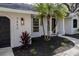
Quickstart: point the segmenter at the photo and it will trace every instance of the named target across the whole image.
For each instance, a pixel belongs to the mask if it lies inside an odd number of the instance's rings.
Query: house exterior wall
[[[79,23],[77,15],[73,17],[72,18],[71,23],[72,21],[71,25],[72,29],[71,27],[72,30],[72,33],[70,34],[76,34],[77,32],[78,27],[79,29],[78,23]],[[76,19],[77,19],[77,28],[73,28],[73,20]]]
[[[64,27],[65,29],[64,24],[64,19],[58,19],[57,22],[57,26],[56,30],[58,34],[62,35],[66,33],[64,33],[65,31]]]
[[[78,24],[79,26],[79,16],[77,15],[75,14],[77,13],[71,13],[70,16],[70,18],[65,19],[65,34],[76,34],[77,32],[78,27],[79,28]],[[73,20],[76,19],[77,19],[77,28],[73,28]]]
[[[72,34],[76,34],[77,32],[78,27],[79,28],[78,24],[79,26],[79,17],[77,15],[73,17],[72,20]],[[73,28],[73,20],[76,19],[77,19],[77,28]]]
[[[33,19],[32,22],[32,35],[30,36],[35,37],[39,37],[43,35],[44,35],[43,32],[43,28],[40,22],[42,21],[39,19],[39,32],[33,32]],[[45,17],[43,20],[44,23],[45,35],[47,35],[47,19]]]
[[[72,32],[72,21],[71,20],[73,19],[67,19],[69,18],[65,19],[65,34],[71,34]]]
[[[41,32],[40,28],[41,30],[40,19],[39,20],[39,32],[33,32],[33,17],[32,19],[32,23],[31,21],[32,27],[31,33],[32,31],[31,37],[37,37],[41,36]]]
[[[26,31],[31,34],[31,15],[29,14],[24,14],[14,13],[4,12],[0,12],[0,16],[4,16],[9,18],[10,20],[10,37],[11,43],[11,47],[16,47],[21,45],[20,40],[21,40],[20,37],[23,31]],[[24,18],[24,25],[21,25],[21,17]],[[18,24],[18,26],[16,25]],[[17,22],[18,20],[18,23]]]
[[[10,20],[10,35],[11,43],[11,47],[16,47],[21,45],[20,40],[21,40],[20,35],[21,37],[22,32],[27,31],[29,34],[30,32],[31,37],[39,37],[43,35],[44,35],[43,33],[43,29],[41,24],[40,23],[40,18],[39,21],[39,32],[33,32],[33,21],[31,15],[31,14],[17,13],[8,12],[4,12],[0,11],[0,16],[4,16],[9,18]],[[77,19],[78,23],[77,25],[79,25],[79,20],[78,21],[79,17],[77,16],[72,17],[74,16],[70,17],[72,18],[66,19],[65,19],[63,23],[63,20],[59,19],[61,20],[57,20],[57,22],[56,33],[60,34],[75,34],[77,29],[79,28],[79,26],[77,28],[73,28],[73,19]],[[47,34],[47,20],[48,19],[44,18],[44,22],[45,35],[48,35]],[[21,17],[24,18],[24,25],[21,25]],[[52,35],[52,30],[50,30],[51,33],[50,34]],[[50,21],[51,24],[53,22]],[[50,25],[52,29],[52,27],[50,23]],[[65,32],[66,33],[64,33],[64,32]]]
[[[10,38],[11,42],[9,43],[11,43],[11,47],[16,47],[21,45],[21,41],[20,43],[21,39],[20,37],[22,33],[22,32],[27,31],[29,34],[30,32],[31,37],[39,37],[43,35],[44,35],[43,33],[43,29],[41,24],[40,23],[40,19],[39,22],[39,32],[33,32],[32,28],[33,30],[32,24],[33,26],[33,22],[32,19],[31,14],[15,13],[9,12],[4,12],[0,11],[0,16],[4,16],[10,19]],[[44,22],[45,35],[48,35],[47,34],[47,20],[48,19],[44,18]],[[21,17],[24,18],[24,25],[21,25]]]

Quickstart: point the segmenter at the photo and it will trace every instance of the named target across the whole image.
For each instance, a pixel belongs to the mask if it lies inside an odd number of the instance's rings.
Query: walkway
[[[75,45],[74,47],[66,51],[59,53],[53,56],[79,56],[79,39],[74,38],[66,36],[59,36],[62,37],[67,38],[72,41]]]
[[[0,56],[14,56],[13,52],[11,47],[8,47],[4,48],[0,48]]]

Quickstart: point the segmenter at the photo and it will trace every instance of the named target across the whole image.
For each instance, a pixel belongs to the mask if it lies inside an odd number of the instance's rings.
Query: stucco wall
[[[71,12],[70,17],[71,18],[65,19],[65,33],[68,34],[76,34],[77,32],[78,27],[79,28],[78,24],[79,26],[79,16],[77,15],[75,14],[77,13],[72,13]],[[77,19],[77,28],[73,28],[73,20],[76,19]]]
[[[77,19],[77,28],[73,28],[73,25],[72,26],[72,34],[76,34],[77,32],[78,27],[79,28],[78,24],[79,26],[79,17],[77,15],[73,17],[72,20],[72,24],[73,24],[73,20],[76,19]]]
[[[71,23],[72,21],[71,25],[72,29],[71,27],[72,33],[70,34],[74,34],[78,31],[76,31],[78,27],[78,22],[79,24],[78,19],[78,18],[79,17],[76,16],[72,17]],[[76,19],[77,19],[77,28],[73,28],[73,20]]]
[[[65,19],[65,34],[72,34],[72,21],[71,20],[73,19],[67,19],[69,18]]]
[[[4,12],[0,12],[0,16],[5,16],[9,18],[10,20],[10,33],[11,37],[10,35],[11,43],[11,47],[21,46],[19,45],[21,45],[20,40],[21,40],[20,37],[23,31],[26,31],[31,34],[31,15],[29,14],[24,14],[14,13]],[[21,17],[25,18],[24,19],[24,25],[21,25]],[[18,26],[16,25],[18,24]],[[18,23],[17,22],[18,20]]]
[[[58,21],[57,19],[57,26],[56,30],[58,34],[64,34],[65,31],[64,26],[64,22],[63,24],[64,20],[63,19],[59,19]]]
[[[5,12],[0,12],[0,16],[5,16],[9,18],[10,20],[10,31],[11,37],[10,35],[11,41],[11,47],[21,46],[19,45],[21,45],[20,40],[21,40],[20,37],[23,31],[26,31],[31,34],[31,37],[39,37],[44,34],[43,33],[42,25],[40,25],[40,19],[39,22],[39,32],[33,32],[32,27],[33,29],[32,25],[33,25],[32,21],[31,14],[15,13]],[[76,16],[71,19],[66,19],[64,22],[65,22],[63,26],[63,21],[64,20],[60,20],[56,21],[58,22],[56,31],[60,34],[63,34],[65,29],[65,33],[70,34],[77,33],[74,31],[78,28],[74,29],[76,28],[73,28],[73,19],[79,19],[79,18],[78,16]],[[44,25],[45,33],[47,36],[47,20],[48,19],[44,18]],[[24,18],[24,25],[21,25],[21,17]],[[78,26],[79,24],[79,20],[78,21]],[[63,31],[63,27],[64,25],[64,29]],[[18,26],[16,25],[18,24]],[[18,20],[18,23],[17,22]],[[78,27],[79,29],[79,26]]]
[[[39,18],[39,32],[33,32],[33,29],[32,31],[32,35],[30,36],[35,37],[39,37],[43,35],[44,35],[43,32],[43,28],[41,24],[40,23],[41,20]],[[47,35],[47,19],[45,17],[43,21],[44,23],[45,35]],[[32,30],[33,28],[33,19],[32,21]]]

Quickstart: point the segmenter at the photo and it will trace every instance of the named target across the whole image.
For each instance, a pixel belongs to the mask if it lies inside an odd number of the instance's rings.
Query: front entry
[[[0,16],[0,48],[5,47],[9,47],[10,45],[10,20],[6,17]]]
[[[52,18],[52,33],[56,33],[56,19],[54,18]]]

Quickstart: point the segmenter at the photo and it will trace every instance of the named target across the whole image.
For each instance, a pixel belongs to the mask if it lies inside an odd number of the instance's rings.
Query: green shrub
[[[29,51],[33,54],[31,55],[36,55],[37,53],[36,49],[32,48],[34,49],[32,49]]]

